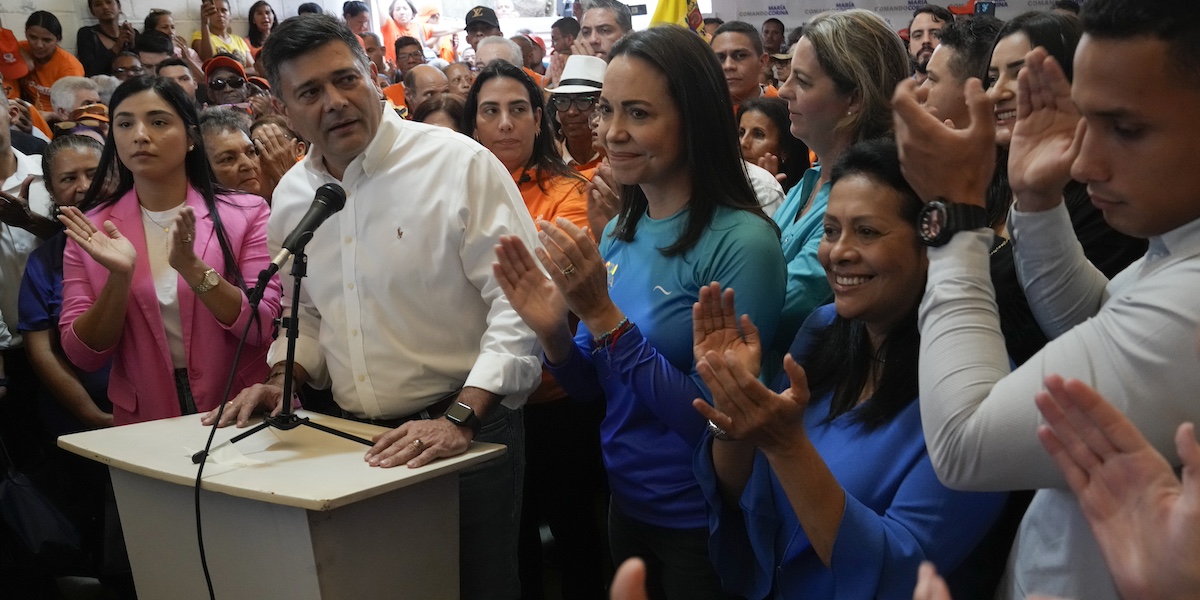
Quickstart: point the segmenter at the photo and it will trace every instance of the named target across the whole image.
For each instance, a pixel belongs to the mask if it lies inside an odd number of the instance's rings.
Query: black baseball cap
[[[465,27],[470,28],[472,24],[482,22],[496,28],[500,27],[496,13],[493,9],[485,6],[476,6],[468,11],[465,22]]]

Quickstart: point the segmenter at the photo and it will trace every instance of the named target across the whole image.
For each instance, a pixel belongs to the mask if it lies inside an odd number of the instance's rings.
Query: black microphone
[[[269,266],[260,273],[255,290],[264,290],[267,282],[287,261],[292,255],[301,252],[311,239],[316,229],[331,216],[343,208],[346,201],[345,192],[339,184],[327,183],[316,189],[314,201],[307,212],[292,232],[285,240],[280,251],[274,258]]]

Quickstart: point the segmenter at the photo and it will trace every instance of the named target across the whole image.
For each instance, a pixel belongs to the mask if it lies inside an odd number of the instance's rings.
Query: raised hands
[[[589,226],[594,238],[598,241],[608,223],[619,214],[621,201],[622,186],[616,180],[606,157],[597,168],[590,183],[586,186],[587,202],[587,214]]]
[[[1025,64],[1018,76],[1018,113],[1011,140],[1008,170],[1010,184],[1019,210],[1035,212],[1052,208],[1061,201],[1063,188],[1071,180],[1070,169],[1079,152],[1086,126],[1072,100],[1070,85],[1057,61],[1040,46],[1026,55]]]
[[[693,399],[693,407],[734,439],[747,441],[766,452],[783,452],[806,438],[802,421],[810,396],[805,372],[789,355],[785,357],[784,366],[789,378],[791,387],[780,394],[773,392],[748,371],[732,351],[722,355],[709,351],[697,364],[697,370],[711,392],[713,399],[712,407],[702,399]]]
[[[260,164],[264,180],[261,192],[264,197],[270,199],[276,186],[286,172],[298,162],[297,145],[280,125],[268,122],[257,127],[253,134],[253,142],[259,153]]]
[[[896,137],[903,175],[922,200],[927,202],[940,197],[961,203],[984,205],[984,196],[995,166],[995,129],[993,105],[986,96],[978,79],[971,78],[963,85],[970,119],[966,127],[957,129],[929,113],[919,102],[916,81],[907,79],[897,86],[892,103]]]
[[[1176,434],[1176,448],[1183,466],[1181,483],[1164,457],[1150,445],[1135,425],[1093,389],[1078,380],[1066,380],[1054,375],[1045,378],[1046,391],[1038,394],[1035,401],[1047,423],[1038,429],[1039,437],[1062,471],[1093,531],[1121,595],[1127,598],[1193,598],[1200,587],[1200,448],[1191,422],[1180,425]]]
[[[111,272],[128,276],[133,273],[137,257],[136,249],[121,233],[111,221],[104,221],[104,231],[100,231],[80,210],[74,207],[63,207],[59,220],[65,226],[68,237],[74,241],[95,260]]]
[[[565,300],[555,285],[537,266],[535,260],[520,238],[513,236],[502,236],[496,249],[497,261],[493,267],[494,273],[510,304],[540,339],[560,336],[565,328],[568,338],[570,334],[567,323],[568,313]]]
[[[730,288],[722,291],[719,283],[714,282],[700,289],[698,300],[693,306],[694,357],[698,364],[710,351],[721,357],[728,352],[752,375],[757,377],[761,368],[762,349],[758,331],[748,315],[741,315],[740,323],[735,311],[734,290]]]
[[[535,249],[535,253],[563,297],[569,310],[579,317],[592,333],[599,335],[616,327],[623,317],[608,295],[606,265],[588,231],[579,228],[568,220],[560,217],[554,223],[539,221],[541,247]]]
[[[175,270],[181,272],[185,269],[194,266],[197,259],[194,252],[195,232],[195,217],[194,210],[190,207],[184,207],[174,219],[170,229],[168,263]]]

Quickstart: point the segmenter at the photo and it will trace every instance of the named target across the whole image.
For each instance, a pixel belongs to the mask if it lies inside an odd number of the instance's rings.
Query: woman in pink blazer
[[[64,254],[64,294],[60,327],[63,350],[78,367],[91,371],[113,358],[109,389],[116,425],[207,411],[219,405],[231,367],[235,369],[234,391],[263,381],[269,372],[265,357],[280,308],[279,281],[271,281],[256,312],[250,309],[245,288],[270,261],[265,239],[269,208],[260,197],[215,189],[192,103],[175,83],[160,78],[142,77],[122,83],[110,101],[111,126],[98,173],[83,204],[87,214],[69,207],[61,217],[70,238]],[[239,336],[254,319],[239,364],[231,366]]]

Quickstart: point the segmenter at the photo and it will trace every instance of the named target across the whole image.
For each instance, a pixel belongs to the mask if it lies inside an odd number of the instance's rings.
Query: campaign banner
[[[914,10],[925,4],[922,0],[712,0],[712,10],[714,15],[725,20],[739,20],[759,25],[768,18],[778,18],[788,30],[802,25],[814,16],[823,12],[835,10],[864,9],[878,13],[897,31],[907,28]],[[995,0],[996,16],[1004,21],[1031,10],[1048,10],[1055,0]]]

